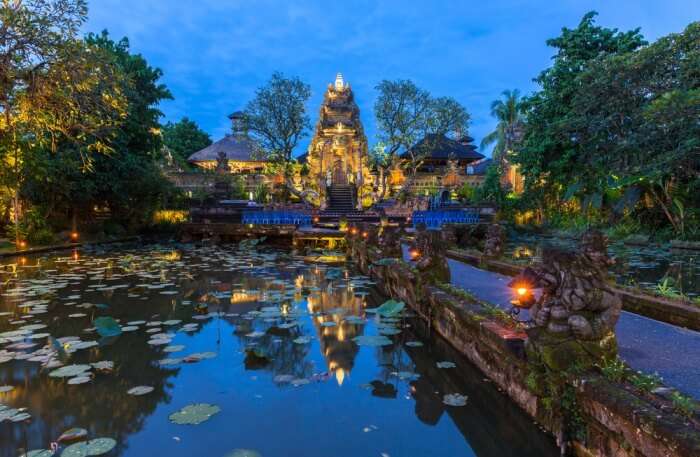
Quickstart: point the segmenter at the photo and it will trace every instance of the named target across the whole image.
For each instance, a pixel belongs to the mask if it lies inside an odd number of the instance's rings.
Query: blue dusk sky
[[[627,31],[638,26],[649,42],[669,33],[682,31],[689,22],[700,19],[700,1],[696,0],[426,0],[383,1],[379,0],[306,1],[232,0],[90,0],[89,20],[84,31],[98,32],[106,28],[114,38],[128,37],[133,51],[144,55],[150,64],[164,70],[164,81],[176,98],[161,105],[166,120],[176,121],[185,116],[197,122],[215,141],[231,130],[227,114],[242,108],[274,71],[297,76],[311,85],[313,93],[307,109],[314,124],[325,88],[340,71],[353,88],[370,145],[376,142],[373,111],[376,84],[383,79],[410,79],[436,96],[450,95],[467,107],[472,117],[470,132],[477,142],[495,126],[488,106],[505,89],[519,89],[525,94],[537,88],[532,79],[549,64],[554,51],[545,44],[546,39],[559,35],[561,27],[575,27],[587,10],[599,11],[598,24]],[[308,142],[307,138],[297,153],[302,153]]]

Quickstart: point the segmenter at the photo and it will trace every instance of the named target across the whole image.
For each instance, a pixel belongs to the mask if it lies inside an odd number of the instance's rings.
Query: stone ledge
[[[561,433],[561,414],[543,409],[541,400],[526,386],[525,380],[529,371],[525,353],[519,349],[526,341],[517,330],[510,329],[487,317],[487,312],[478,304],[448,293],[436,287],[427,286],[424,295],[411,293],[416,285],[415,276],[406,265],[397,264],[391,268],[385,267],[372,268],[370,273],[387,295],[403,300],[434,328],[443,338],[464,355],[516,403],[547,430],[559,438]],[[586,376],[586,381],[575,385],[588,438],[585,443],[576,441],[572,447],[577,456],[650,457],[687,457],[700,455],[700,431],[672,412],[661,410],[644,399],[596,374]]]

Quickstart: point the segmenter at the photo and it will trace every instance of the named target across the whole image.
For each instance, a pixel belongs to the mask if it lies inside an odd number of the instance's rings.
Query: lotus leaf
[[[76,443],[68,447],[62,452],[61,457],[83,457],[103,455],[111,451],[116,445],[116,441],[110,438],[98,438],[84,442]]]
[[[139,386],[132,388],[126,392],[130,395],[139,396],[147,394],[153,391],[154,389],[153,387],[149,386]]]
[[[443,399],[443,403],[450,406],[465,406],[468,398],[469,397],[456,393],[452,394],[448,394],[444,395]]]
[[[40,450],[32,450],[25,454],[22,454],[21,457],[50,457],[54,455],[54,452],[50,450],[42,449],[38,449]]]
[[[216,414],[220,412],[220,408],[214,405],[202,403],[196,404],[187,405],[179,411],[170,415],[169,418],[171,422],[181,425],[198,425],[204,422]]]
[[[392,344],[391,340],[385,336],[381,335],[361,335],[354,338],[353,337],[353,341],[360,346],[386,346]]]
[[[49,377],[72,377],[79,376],[83,374],[91,369],[91,365],[69,365],[56,369],[49,373]]]
[[[67,430],[58,437],[57,442],[71,442],[79,440],[86,438],[88,434],[87,430],[82,428],[72,428]]]
[[[112,337],[120,335],[122,332],[121,328],[117,321],[113,318],[108,316],[103,316],[95,319],[93,324],[97,331],[100,336],[105,337]]]
[[[236,449],[231,452],[225,455],[227,456],[224,457],[262,457],[262,455],[256,451],[255,450],[245,449]]]
[[[380,315],[385,317],[389,317],[394,316],[400,313],[404,309],[405,303],[394,300],[389,300],[377,308],[376,312]]]

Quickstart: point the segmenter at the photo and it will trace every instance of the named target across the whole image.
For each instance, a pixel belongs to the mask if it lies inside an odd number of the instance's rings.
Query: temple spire
[[[344,84],[344,80],[342,74],[339,72],[336,77],[335,84],[335,89],[339,91],[343,89],[345,85]]]

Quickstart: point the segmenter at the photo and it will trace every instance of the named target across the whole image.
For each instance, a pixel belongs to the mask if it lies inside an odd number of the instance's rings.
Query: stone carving
[[[386,226],[381,229],[379,236],[378,245],[383,258],[403,258],[403,252],[401,243],[401,239],[403,235],[403,230],[399,227],[394,227]]]
[[[483,256],[485,257],[496,258],[502,256],[505,239],[505,230],[500,224],[494,223],[489,226],[486,232],[484,241]]]
[[[219,151],[217,158],[217,165],[215,171],[216,176],[214,186],[214,198],[218,200],[228,199],[230,195],[230,169],[228,159],[224,151]]]
[[[223,175],[230,175],[230,169],[227,157],[225,151],[219,151],[216,159],[217,165],[215,169],[215,173],[220,176]]]
[[[413,247],[417,252],[416,268],[426,284],[450,283],[450,272],[446,257],[446,253],[447,247],[439,231],[426,230],[425,226],[422,223],[417,229]]]
[[[607,241],[601,233],[596,231],[589,231],[583,235],[579,253],[571,253],[552,250],[544,251],[541,265],[526,269],[522,276],[543,289],[542,297],[530,310],[531,316],[536,326],[544,328],[551,334],[560,335],[571,335],[582,340],[601,340],[612,333],[620,315],[622,303],[620,298],[607,282],[608,275],[607,268],[613,261],[607,256]]]

